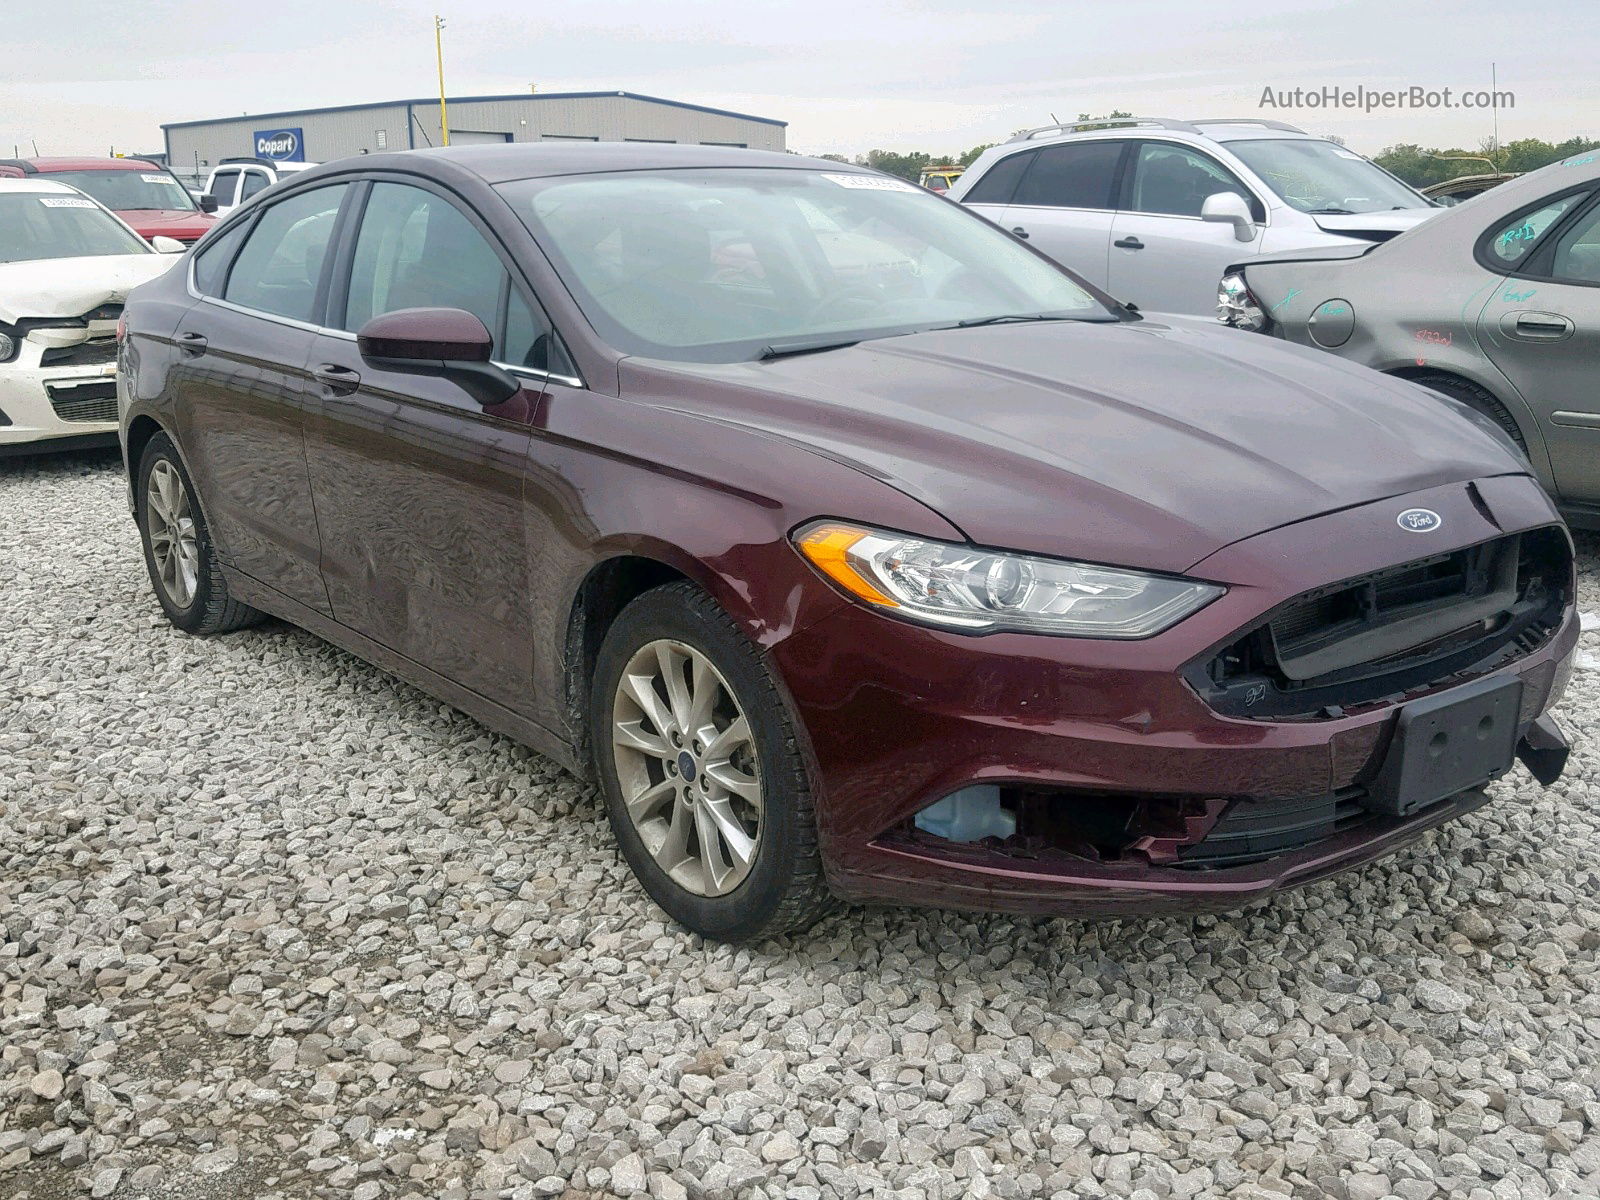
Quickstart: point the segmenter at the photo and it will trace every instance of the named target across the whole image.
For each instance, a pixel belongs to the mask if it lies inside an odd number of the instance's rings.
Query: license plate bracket
[[[1440,695],[1415,701],[1401,708],[1387,754],[1368,790],[1364,806],[1387,815],[1404,816],[1503,775],[1514,763],[1523,683],[1517,676],[1484,679]]]

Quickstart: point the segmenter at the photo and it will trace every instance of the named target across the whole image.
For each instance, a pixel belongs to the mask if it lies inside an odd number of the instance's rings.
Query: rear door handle
[[[1571,334],[1574,329],[1573,322],[1567,318],[1558,314],[1542,312],[1524,312],[1516,314],[1512,331],[1526,339],[1549,340],[1559,340]]]
[[[1011,233],[1018,238],[1026,240],[1030,235],[1021,225],[1012,228]]]
[[[1144,243],[1137,237],[1131,235],[1117,240],[1112,244],[1119,248],[1138,250],[1144,248]]]
[[[344,396],[352,394],[359,388],[361,377],[357,371],[334,364],[324,363],[314,369],[312,374],[323,386],[325,394],[332,396]]]
[[[208,345],[207,339],[204,335],[193,332],[185,332],[179,334],[176,339],[180,349],[189,354],[197,356],[205,352]]]

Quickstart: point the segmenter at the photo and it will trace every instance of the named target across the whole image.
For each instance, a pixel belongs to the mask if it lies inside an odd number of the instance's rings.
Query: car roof
[[[95,170],[134,170],[149,171],[163,169],[148,160],[136,158],[60,157],[34,157],[11,160],[0,160],[0,162],[20,164],[26,172],[29,167],[41,174],[68,171]]]
[[[1175,136],[1220,142],[1272,139],[1324,140],[1286,123],[1266,118],[1204,118],[1193,120],[1153,117],[1126,117],[1062,123],[1021,131],[1002,144],[1046,143],[1081,137],[1148,137]]]
[[[460,167],[491,184],[531,178],[618,171],[684,168],[772,168],[825,170],[837,173],[880,174],[855,165],[785,153],[739,148],[674,144],[606,142],[549,142],[545,143],[511,143],[407,150],[370,154],[323,164],[332,173],[358,168],[416,170],[420,165]]]

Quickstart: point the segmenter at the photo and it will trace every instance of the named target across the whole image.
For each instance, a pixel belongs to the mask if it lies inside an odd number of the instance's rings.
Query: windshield
[[[1228,142],[1226,147],[1266,182],[1285,202],[1302,212],[1338,214],[1429,208],[1430,202],[1368,160],[1332,142],[1317,140],[1248,139]]]
[[[50,173],[50,179],[74,186],[114,211],[157,210],[197,211],[197,206],[187,190],[173,175],[156,170],[135,170],[114,169],[55,172]]]
[[[0,192],[0,262],[28,261],[63,258],[151,253],[150,247],[87,198],[62,194]]]
[[[730,362],[816,341],[818,347],[1008,316],[1115,320],[1120,318],[1068,275],[985,221],[906,182],[880,176],[793,169],[756,168],[649,171],[516,181],[499,188],[555,263],[589,319],[610,343],[627,353],[685,361]]]

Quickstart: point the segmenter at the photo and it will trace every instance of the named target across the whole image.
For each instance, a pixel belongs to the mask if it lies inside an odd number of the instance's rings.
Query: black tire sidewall
[[[135,515],[144,552],[145,562],[157,600],[171,622],[184,632],[196,632],[205,624],[215,575],[209,532],[194,485],[171,439],[164,432],[152,438],[143,451],[138,467]],[[151,545],[147,515],[149,480],[156,463],[167,461],[175,467],[187,493],[191,514],[195,524],[198,559],[196,591],[189,606],[180,608],[171,601],[160,578]]]
[[[589,721],[595,764],[612,830],[627,862],[651,898],[677,922],[711,939],[738,942],[760,936],[781,910],[792,889],[801,855],[810,844],[802,835],[801,821],[812,821],[805,768],[793,736],[792,720],[756,649],[719,611],[705,594],[685,585],[669,585],[645,594],[623,611],[608,632],[599,653],[590,692]],[[623,804],[611,740],[612,712],[617,686],[627,662],[640,647],[658,639],[678,640],[705,654],[723,676],[750,724],[760,767],[763,796],[760,838],[755,862],[748,876],[733,892],[717,897],[696,896],[673,881],[649,855]]]
[[[1447,376],[1422,376],[1415,381],[1432,391],[1450,398],[1474,410],[1497,426],[1516,443],[1525,458],[1528,453],[1525,436],[1515,420],[1499,399],[1485,389],[1469,381]]]

